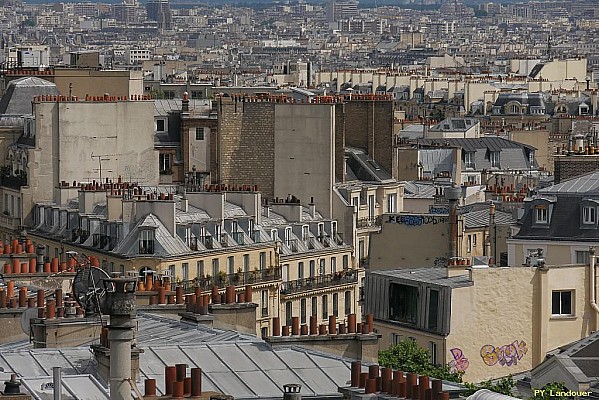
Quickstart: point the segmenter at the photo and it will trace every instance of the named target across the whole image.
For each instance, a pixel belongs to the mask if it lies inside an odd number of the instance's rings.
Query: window
[[[219,270],[219,260],[220,259],[216,258],[212,260],[212,274],[213,278],[216,278],[218,276]]]
[[[307,241],[309,237],[309,226],[307,225],[303,225],[302,228],[302,239],[303,241]]]
[[[597,222],[596,213],[596,208],[592,206],[587,206],[583,207],[583,224],[594,224]]]
[[[291,242],[292,227],[286,227],[284,233],[285,241],[285,245],[289,247]]]
[[[587,265],[589,264],[589,251],[575,251],[576,259],[576,264],[580,264]]]
[[[298,279],[303,279],[304,277],[304,264],[303,262],[299,262],[298,265]]]
[[[266,252],[260,252],[259,256],[260,268],[261,270],[265,270],[267,266],[266,265]]]
[[[305,324],[306,322],[306,304],[307,302],[305,298],[302,298],[300,301],[300,318],[301,324]]]
[[[187,263],[182,263],[182,280],[185,281],[189,280],[189,264]]]
[[[390,213],[395,213],[396,211],[397,195],[395,194],[388,194],[387,197],[387,212]]]
[[[320,263],[319,268],[319,275],[324,275],[326,272],[326,260],[325,258],[321,258],[319,262]]]
[[[489,159],[492,167],[500,168],[500,152],[498,151],[491,151],[489,154]]]
[[[171,169],[171,167],[170,154],[166,153],[160,153],[159,156],[159,171],[164,174],[165,173],[169,172]]]
[[[310,260],[309,265],[309,273],[311,278],[315,277],[316,276],[316,272],[315,265],[316,265],[314,260]]]
[[[165,132],[165,122],[167,122],[163,119],[157,119],[156,122],[156,131],[159,132]]]
[[[472,247],[472,235],[468,235],[467,238],[467,253],[471,253]]]
[[[564,291],[552,291],[552,315],[557,316],[574,316],[573,307],[573,290],[566,290]]]
[[[343,267],[344,270],[347,270],[349,267],[349,257],[348,255],[344,255],[342,259]]]
[[[197,272],[196,270],[197,276],[199,278],[205,275],[204,268],[204,261],[202,260],[198,261],[197,262]]]
[[[464,166],[467,168],[475,168],[475,153],[473,152],[465,152],[464,155]]]
[[[548,212],[547,207],[543,206],[537,206],[536,208],[536,212],[535,214],[536,218],[535,222],[544,224],[548,223]]]
[[[245,273],[249,272],[250,268],[250,259],[249,254],[244,254],[243,257],[243,269]]]
[[[344,299],[345,301],[345,312],[346,316],[352,313],[352,300],[351,291],[345,291]]]
[[[433,330],[437,330],[438,326],[438,321],[439,317],[438,313],[439,309],[439,291],[430,289],[429,293],[428,316],[428,329]]]
[[[199,141],[205,140],[204,139],[204,128],[202,127],[196,127],[195,130],[195,139]]]
[[[334,293],[332,297],[333,315],[336,317],[340,316],[339,315],[338,305],[339,297],[338,293]]]
[[[268,290],[262,290],[261,295],[261,313],[262,317],[264,317],[268,316]]]
[[[234,256],[229,256],[227,260],[228,268],[228,274],[231,275],[235,273],[234,258]]]
[[[270,236],[272,241],[276,241],[278,237],[278,231],[276,229],[272,229],[270,232]]]
[[[473,234],[472,237],[472,247],[474,247],[474,249],[477,245],[477,234]]]
[[[328,318],[328,295],[323,295],[322,298],[322,318],[323,320],[327,320]]]
[[[172,281],[176,276],[176,266],[174,264],[170,264],[168,268],[169,268],[169,273]]]
[[[285,304],[285,310],[286,324],[287,326],[291,326],[292,324],[292,303],[291,301],[287,301]]]
[[[375,196],[373,195],[369,195],[367,200],[368,204],[368,216],[369,218],[373,218],[375,213]]]
[[[261,330],[261,336],[262,338],[266,338],[268,335],[268,327],[262,327]]]
[[[355,207],[359,207],[360,203],[359,201],[359,197],[352,197],[352,205]]]
[[[418,287],[394,283],[390,285],[390,318],[391,320],[403,322],[411,324],[416,324],[419,298],[419,294]]]
[[[336,272],[336,257],[331,257],[330,264],[331,267],[330,268],[331,274],[335,274]]]
[[[401,342],[402,338],[402,335],[394,333],[391,333],[391,344],[393,345],[397,345]]]
[[[139,254],[154,254],[154,230],[142,230],[140,233],[139,250]]]
[[[433,365],[437,365],[437,345],[436,343],[431,341],[429,343],[430,363]]]
[[[313,316],[317,316],[318,306],[318,304],[317,297],[312,297],[311,300],[311,315]]]

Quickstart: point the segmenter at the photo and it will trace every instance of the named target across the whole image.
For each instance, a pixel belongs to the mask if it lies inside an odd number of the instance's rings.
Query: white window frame
[[[588,225],[592,225],[596,224],[597,220],[597,212],[596,207],[592,206],[585,206],[583,207],[582,220],[583,224]]]
[[[552,301],[551,305],[552,309],[552,317],[571,317],[575,316],[575,295],[574,290],[570,289],[566,289],[562,290],[552,290]],[[561,295],[566,293],[570,293],[570,308],[569,313],[564,313],[562,309],[562,302],[563,300]],[[561,294],[560,295],[559,300],[559,313],[553,313],[553,295],[557,293]]]
[[[549,211],[547,207],[535,207],[535,223],[540,224],[547,224],[549,221],[548,214],[549,216]]]

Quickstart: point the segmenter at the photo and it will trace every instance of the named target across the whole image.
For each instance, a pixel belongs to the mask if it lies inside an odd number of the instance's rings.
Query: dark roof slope
[[[8,86],[4,95],[0,101],[0,115],[27,115],[32,113],[31,102],[35,96],[46,95],[58,95],[60,94],[55,84],[40,78],[32,77],[25,77],[11,81]]]

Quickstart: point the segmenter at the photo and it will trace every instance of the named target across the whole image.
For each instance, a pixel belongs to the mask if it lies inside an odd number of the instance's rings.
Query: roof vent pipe
[[[56,400],[61,400],[62,396],[62,392],[61,371],[61,367],[53,367],[53,399]]]
[[[11,376],[10,381],[5,381],[5,384],[4,395],[16,394],[20,394],[20,387],[21,383],[16,379],[18,375],[14,374],[11,374]]]
[[[315,218],[316,215],[316,211],[314,201],[314,197],[311,197],[310,200],[309,207],[309,211],[311,218]]]

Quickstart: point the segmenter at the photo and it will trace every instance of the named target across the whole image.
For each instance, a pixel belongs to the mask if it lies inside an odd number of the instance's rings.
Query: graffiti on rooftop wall
[[[395,223],[410,226],[435,225],[444,223],[448,223],[450,221],[449,216],[425,215],[400,214],[396,215],[389,215],[387,222],[390,223]]]
[[[468,359],[464,356],[463,351],[459,348],[454,348],[449,350],[453,358],[454,359],[449,362],[449,366],[452,373],[461,372],[465,372],[468,367],[469,367],[469,363]]]
[[[509,367],[517,364],[528,351],[526,342],[522,340],[515,340],[514,342],[509,344],[498,347],[491,345],[486,345],[482,346],[480,353],[484,363],[489,366],[492,366],[498,364],[501,366],[505,366]]]

